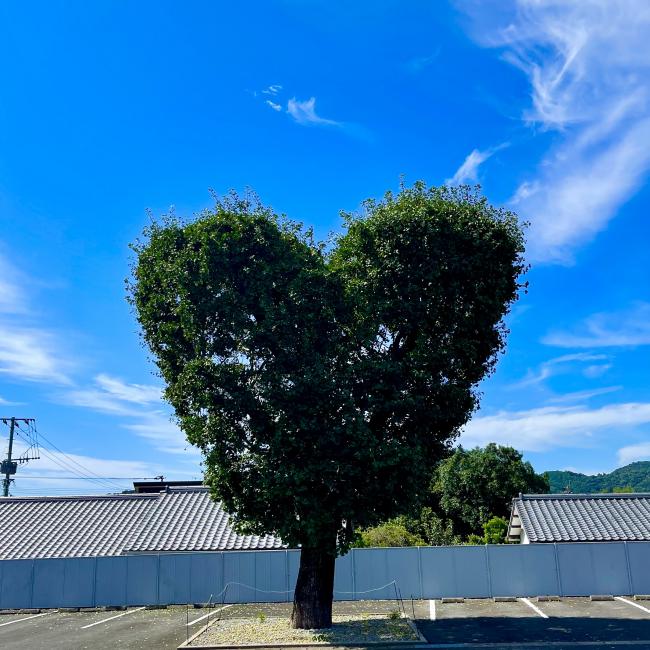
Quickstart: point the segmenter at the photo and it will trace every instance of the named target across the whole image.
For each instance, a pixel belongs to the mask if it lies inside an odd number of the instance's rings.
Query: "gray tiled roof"
[[[548,495],[523,495],[513,500],[513,509],[510,527],[512,532],[519,521],[530,542],[612,541],[650,541],[650,494],[570,494]]]
[[[271,536],[244,536],[236,534],[229,525],[229,517],[218,504],[211,500],[206,488],[178,488],[156,494],[111,495],[107,496],[0,498],[0,559],[47,557],[73,557],[119,555],[132,553],[272,549],[282,548],[281,539]]]

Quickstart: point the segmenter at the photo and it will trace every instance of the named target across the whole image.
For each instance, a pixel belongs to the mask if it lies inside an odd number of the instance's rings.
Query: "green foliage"
[[[399,610],[392,610],[389,614],[389,619],[392,621],[400,620],[401,618],[401,614]]]
[[[626,486],[622,487],[614,487],[612,490],[613,493],[633,493],[634,491],[632,487],[630,486]]]
[[[266,620],[267,617],[265,613],[263,612],[258,612],[256,616],[257,619],[260,624],[263,624]]]
[[[547,472],[550,482],[550,492],[555,493],[563,493],[568,487],[572,493],[605,493],[615,491],[616,488],[630,488],[634,492],[650,492],[650,461],[639,461],[616,469],[610,473],[604,473],[593,475],[587,475],[569,471],[551,471]]]
[[[448,458],[442,461],[436,469],[431,487],[434,503],[438,505],[441,517],[451,521],[455,532],[463,537],[473,533],[480,536],[483,532],[483,526],[492,516],[509,517],[512,499],[520,493],[547,493],[549,489],[548,480],[542,475],[536,474],[530,463],[523,461],[522,454],[515,449],[490,443],[486,447],[467,450],[460,447]]]
[[[368,529],[360,532],[360,539],[357,544],[360,547],[399,547],[418,546],[425,545],[425,541],[419,536],[409,531],[403,524],[393,520]]]
[[[507,542],[507,535],[509,523],[509,520],[503,517],[493,517],[483,524],[483,543],[488,544],[502,544]]]
[[[419,521],[419,526],[427,545],[436,546],[448,546],[460,544],[462,539],[454,532],[452,522],[442,518],[429,507],[426,507],[421,510]]]
[[[366,528],[408,511],[426,493],[431,467],[440,459],[478,404],[477,384],[492,370],[506,338],[503,319],[519,292],[518,278],[523,271],[523,236],[515,214],[492,207],[471,188],[429,188],[422,183],[364,204],[363,214],[345,215],[346,230],[328,252],[298,225],[278,216],[249,197],[231,196],[187,223],[173,217],[151,225],[134,248],[136,256],[129,292],[144,338],[166,384],[165,395],[189,441],[203,450],[208,484],[244,533],[275,533],[292,546],[344,551],[354,539],[353,527]]]

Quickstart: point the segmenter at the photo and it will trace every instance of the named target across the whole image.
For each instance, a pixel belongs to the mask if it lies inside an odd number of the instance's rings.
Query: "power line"
[[[92,477],[70,476],[35,476],[24,474],[23,479],[35,479],[58,480],[97,480]],[[100,477],[104,480],[122,480],[126,481],[143,480],[154,480],[155,477]]]
[[[105,480],[97,476],[89,476],[81,472],[73,465],[62,458],[58,457],[46,448],[41,448],[43,454],[50,460],[62,469],[66,471],[71,472],[79,478],[91,481],[104,489],[122,489],[122,486],[109,480]]]
[[[7,457],[0,464],[0,472],[5,475],[2,492],[4,497],[9,496],[9,489],[11,484],[15,479],[11,478],[16,474],[19,464],[25,463],[31,460],[39,458],[38,451],[38,446],[33,418],[17,418],[13,416],[9,418],[0,418],[4,424],[9,426]],[[28,426],[28,431],[23,431],[27,437],[27,450],[19,457],[12,456],[13,450],[14,438],[17,433],[16,428],[20,429],[20,421]]]
[[[83,476],[82,472],[89,478],[93,475],[98,482],[100,481],[106,485],[111,485],[111,480],[105,480],[99,475],[72,458],[53,443],[45,436],[38,431],[38,435],[51,447],[66,458],[65,464],[72,464],[73,468],[67,468],[74,474],[81,475]],[[117,484],[112,484],[114,489],[116,487],[122,490],[122,487]],[[77,466],[81,471],[74,470],[74,466]]]

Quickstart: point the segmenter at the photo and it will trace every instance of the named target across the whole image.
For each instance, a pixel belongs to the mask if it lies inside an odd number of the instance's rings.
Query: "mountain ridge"
[[[567,491],[574,493],[591,493],[621,491],[644,492],[650,492],[650,461],[638,461],[616,469],[611,472],[591,475],[565,470],[555,470],[546,472],[550,482],[550,493],[561,493]]]

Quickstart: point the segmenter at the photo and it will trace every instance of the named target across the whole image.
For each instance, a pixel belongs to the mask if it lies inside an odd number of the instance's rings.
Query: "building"
[[[170,487],[155,492],[145,491],[129,494],[98,496],[15,497],[0,498],[0,560],[11,559],[90,557],[159,553],[179,553],[240,550],[266,550],[284,548],[280,539],[270,535],[263,536],[239,535],[231,528],[229,515],[209,495],[208,489],[200,486]]]
[[[625,494],[553,494],[549,495],[521,494],[513,500],[508,535],[509,541],[522,543],[589,542],[650,541],[650,493],[627,493]]]

